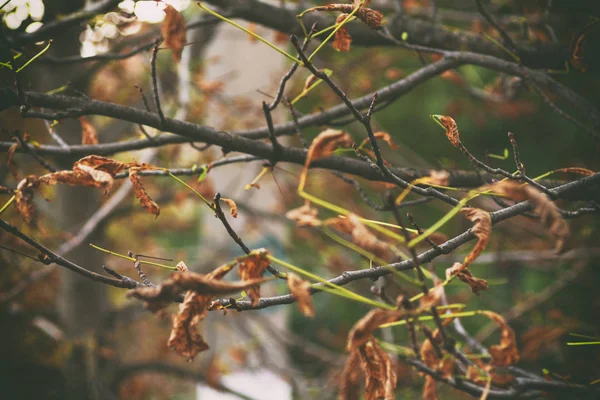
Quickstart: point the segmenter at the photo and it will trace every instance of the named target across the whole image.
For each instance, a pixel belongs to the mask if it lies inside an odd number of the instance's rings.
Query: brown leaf
[[[230,210],[230,214],[233,218],[237,218],[238,214],[238,211],[236,203],[231,199],[227,198],[221,198],[220,200],[228,204]]]
[[[390,148],[395,150],[399,148],[399,146],[395,143],[393,141],[390,134],[386,132],[375,132],[374,135],[376,139],[380,139],[385,141],[389,146]]]
[[[499,326],[501,330],[501,340],[499,345],[494,345],[490,347],[489,352],[492,357],[492,364],[498,366],[504,366],[511,365],[519,361],[519,352],[516,344],[516,340],[514,332],[507,324],[503,317],[495,312],[487,311],[482,311],[481,313],[489,318]]]
[[[542,225],[547,228],[549,232],[555,239],[555,250],[559,253],[563,251],[566,242],[570,234],[569,226],[562,217],[557,207],[546,195],[535,188],[512,181],[506,180],[490,186],[493,191],[517,201],[529,200],[532,204],[535,212],[539,214]]]
[[[358,218],[355,214],[350,214],[344,218],[337,218],[328,220],[324,223],[328,225],[333,225],[335,229],[341,232],[346,233],[351,235],[353,243],[382,259],[388,261],[392,259],[393,253],[390,245],[387,243],[378,239]]]
[[[353,142],[352,137],[347,133],[340,130],[328,129],[321,132],[312,142],[308,152],[305,167],[308,167],[313,160],[320,158],[328,157],[339,147],[347,148],[351,146]]]
[[[27,223],[31,222],[34,216],[35,210],[33,203],[34,192],[39,187],[40,181],[35,175],[29,175],[20,182],[17,186],[17,190],[15,193],[15,206],[18,212]]]
[[[444,287],[441,281],[438,281],[433,288],[430,289],[426,295],[422,296],[419,300],[419,305],[418,310],[423,311],[428,310],[437,305],[440,304],[442,298],[444,293]]]
[[[465,268],[478,257],[487,245],[491,231],[491,218],[489,213],[480,209],[474,208],[463,208],[461,211],[474,225],[471,231],[478,239],[476,245],[466,257],[463,263]]]
[[[183,302],[179,307],[179,313],[172,318],[173,325],[171,333],[167,343],[168,347],[191,362],[199,352],[206,351],[209,347],[197,330],[197,325],[204,317],[206,312],[204,307],[204,303],[196,293],[192,291],[188,291]]]
[[[321,225],[321,221],[317,218],[318,210],[312,207],[308,204],[302,206],[291,210],[286,213],[286,218],[297,222],[297,226],[300,227],[305,226],[316,227]]]
[[[356,12],[356,16],[360,19],[372,29],[379,29],[382,27],[381,23],[383,18],[383,14],[376,10],[364,7],[362,7]]]
[[[20,146],[18,142],[13,144],[9,147],[9,148],[7,152],[7,161],[6,165],[8,166],[14,161],[12,160],[15,152]]]
[[[93,125],[88,121],[86,117],[83,116],[79,118],[82,130],[82,144],[87,145],[94,145],[99,143],[98,140],[96,131]]]
[[[487,290],[488,288],[488,284],[486,280],[474,277],[468,268],[462,271],[457,273],[457,278],[463,282],[467,283],[471,289],[474,294],[478,295],[480,291]]]
[[[183,49],[186,42],[186,32],[185,21],[181,13],[168,4],[164,10],[166,15],[161,27],[161,31],[164,41],[165,46],[172,49],[173,58],[176,62],[180,62]]]
[[[430,374],[425,377],[425,381],[422,394],[422,400],[438,400],[436,381]]]
[[[185,262],[181,261],[176,265],[176,269],[181,272],[189,272],[189,270]]]
[[[350,46],[352,41],[352,38],[347,29],[345,25],[335,32],[333,43],[332,44],[334,49],[341,52],[347,52],[350,50]],[[348,14],[344,13],[338,16],[336,20],[336,24],[342,23],[348,16]]]
[[[438,118],[446,130],[446,135],[452,144],[456,147],[458,147],[460,143],[459,134],[456,123],[452,117],[446,116],[442,116]]]
[[[340,387],[338,395],[338,400],[359,400],[360,398],[359,391],[360,387],[359,383],[362,373],[360,366],[360,353],[357,351],[352,351],[346,361],[345,366],[340,379]]]
[[[129,169],[129,178],[133,185],[136,197],[139,199],[142,206],[146,211],[158,217],[160,213],[160,208],[157,203],[152,200],[145,190],[138,175],[140,168],[134,167]]]
[[[399,310],[375,309],[370,311],[354,325],[348,335],[347,350],[351,352],[364,345],[372,338],[372,333],[381,325],[387,323],[396,321],[403,317],[404,313]]]
[[[383,351],[374,338],[369,341],[358,349],[362,368],[366,377],[364,398],[367,400],[375,400],[379,399],[394,400],[395,396],[394,392],[397,382],[397,378],[389,356]]]
[[[446,279],[448,279],[454,275],[464,270],[466,267],[462,264],[458,262],[455,262],[452,267],[446,269],[445,273],[446,277]]]
[[[289,290],[293,294],[297,301],[300,310],[302,314],[308,317],[313,317],[315,313],[310,290],[311,286],[309,282],[300,278],[299,276],[293,273],[289,272],[287,274],[287,282]]]
[[[590,170],[585,168],[577,167],[567,167],[565,168],[561,168],[557,170],[557,171],[569,173],[574,173],[586,176],[590,176],[595,174],[596,172]]]
[[[238,273],[242,281],[256,281],[256,278],[262,277],[263,274],[269,264],[269,260],[266,258],[267,252],[255,253],[249,256],[246,256],[239,259]],[[257,305],[260,298],[260,287],[257,285],[247,287],[247,293],[251,300],[253,306]]]

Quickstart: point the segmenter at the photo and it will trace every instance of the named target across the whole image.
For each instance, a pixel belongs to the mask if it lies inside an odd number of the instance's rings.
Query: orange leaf
[[[350,50],[350,46],[352,41],[352,38],[349,33],[346,27],[342,26],[335,34],[334,39],[332,44],[334,49],[341,52],[347,52]],[[339,15],[336,20],[336,24],[342,23],[349,15],[345,13]]]
[[[160,207],[149,196],[145,190],[138,175],[140,169],[139,167],[135,167],[129,169],[129,178],[133,185],[136,197],[139,199],[142,206],[146,211],[158,217],[160,213]]]
[[[389,147],[395,150],[399,148],[399,146],[393,142],[393,141],[389,133],[385,132],[377,132],[375,133],[374,134],[375,138],[383,140],[389,145]]]
[[[79,118],[82,130],[82,144],[87,145],[93,145],[98,144],[98,140],[96,131],[94,127],[87,119],[87,118],[83,116]]]
[[[435,379],[430,375],[425,376],[425,381],[422,394],[422,400],[438,400],[437,390],[436,383]]]
[[[208,345],[197,330],[197,324],[206,316],[202,313],[198,313],[198,309],[203,305],[197,294],[192,291],[187,291],[184,301],[180,306],[178,315],[172,317],[173,327],[167,343],[168,347],[191,362],[199,352],[209,349]]]
[[[316,159],[330,156],[338,147],[342,147],[346,148],[351,146],[353,142],[352,137],[347,133],[340,130],[328,129],[321,132],[312,142],[307,154],[304,168],[300,177],[299,188],[303,188],[306,180],[306,176],[308,172],[308,169],[312,161]]]
[[[356,215],[351,213],[344,218],[337,218],[328,220],[324,223],[328,225],[333,225],[335,229],[341,232],[346,233],[351,235],[353,243],[382,259],[388,261],[393,258],[393,254],[391,246],[387,243],[378,239],[358,218]]]
[[[310,290],[310,282],[303,280],[297,275],[288,271],[287,276],[287,281],[288,287],[290,291],[294,296],[297,300],[298,305],[300,310],[302,314],[308,317],[313,317],[315,313]]]
[[[478,239],[478,241],[475,246],[465,258],[464,263],[465,268],[477,258],[486,247],[491,233],[491,218],[489,213],[480,209],[474,208],[463,208],[461,211],[474,225],[471,231]]]
[[[364,345],[371,339],[373,331],[375,331],[381,325],[386,323],[398,321],[405,314],[399,310],[375,309],[370,311],[354,325],[348,335],[347,350],[351,351],[355,350],[359,347]]]
[[[161,27],[161,31],[164,41],[165,46],[172,49],[173,59],[178,63],[181,59],[181,55],[183,51],[183,48],[186,42],[186,32],[185,21],[181,13],[168,4],[164,10],[166,15]]]
[[[15,194],[15,207],[24,220],[28,223],[32,221],[35,211],[33,201],[34,191],[39,187],[40,181],[35,175],[29,175],[20,182],[17,186],[17,190]]]
[[[458,147],[460,143],[459,134],[456,123],[452,117],[446,116],[441,116],[439,119],[442,124],[446,130],[446,135],[452,144],[456,147]]]
[[[245,256],[239,259],[238,273],[242,281],[253,281],[262,276],[269,264],[268,260],[266,257],[267,253],[265,250],[264,252],[256,253],[249,256]],[[253,285],[246,290],[250,298],[253,306],[257,305],[260,298],[260,287],[257,285]]]
[[[234,218],[237,218],[238,214],[238,211],[236,203],[231,199],[227,198],[221,198],[220,200],[226,202],[229,207],[230,211],[230,215]]]
[[[487,311],[482,311],[482,314],[485,315],[497,324],[501,330],[501,340],[499,345],[494,345],[490,347],[489,352],[492,357],[492,364],[498,366],[505,366],[513,364],[519,361],[519,352],[516,344],[516,340],[514,332],[507,324],[503,317],[495,312]]]

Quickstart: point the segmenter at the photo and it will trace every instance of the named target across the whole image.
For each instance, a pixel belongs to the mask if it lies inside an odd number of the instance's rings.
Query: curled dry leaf
[[[471,289],[474,294],[478,295],[480,291],[488,290],[488,284],[486,280],[474,277],[469,269],[467,268],[457,274],[457,278],[463,282],[467,283]]]
[[[166,15],[161,27],[161,31],[164,41],[165,46],[172,49],[173,58],[176,62],[180,62],[183,49],[186,42],[186,32],[185,21],[181,13],[168,4],[164,10]]]
[[[287,274],[287,284],[290,291],[296,299],[300,310],[302,314],[308,317],[313,317],[315,313],[310,290],[311,284],[307,281],[302,279],[297,275],[291,272]]]
[[[349,33],[346,27],[342,26],[335,34],[334,39],[332,44],[334,49],[341,52],[347,52],[350,50],[350,46],[352,41],[352,38]],[[344,13],[339,15],[336,19],[336,24],[342,23],[348,16],[348,14]]]
[[[174,350],[178,354],[184,357],[191,363],[197,354],[208,349],[208,345],[198,331],[197,326],[202,319],[204,319],[206,311],[204,302],[199,295],[192,291],[188,291],[185,296],[184,302],[179,306],[179,313],[172,317],[173,326],[167,344],[169,348]]]
[[[286,218],[287,218],[296,222],[298,227],[307,226],[316,227],[321,225],[321,221],[317,218],[318,213],[317,209],[312,207],[308,204],[305,204],[302,206],[291,210],[286,213]]]
[[[430,375],[426,375],[422,395],[422,400],[438,400],[437,390],[436,383],[435,379]]]
[[[490,186],[493,191],[517,201],[529,200],[532,204],[535,212],[539,214],[542,225],[547,228],[549,232],[555,239],[555,250],[559,253],[563,251],[567,240],[570,234],[569,226],[562,217],[556,205],[543,193],[537,189],[527,185],[523,185],[513,181],[506,180]]]
[[[460,211],[474,224],[472,232],[478,239],[476,245],[466,257],[463,263],[465,267],[466,267],[478,257],[487,245],[491,231],[491,218],[489,213],[480,209],[474,208],[465,208]]]
[[[508,325],[502,316],[494,312],[488,311],[482,311],[481,313],[489,318],[499,326],[501,330],[501,340],[499,345],[494,345],[490,347],[489,352],[492,357],[492,364],[498,366],[504,366],[511,365],[519,361],[519,352],[516,344],[516,340],[514,332]]]
[[[393,141],[390,134],[389,133],[380,131],[381,132],[375,132],[374,135],[376,139],[380,139],[385,141],[388,145],[390,148],[395,150],[399,148],[399,146],[394,142]]]
[[[557,171],[569,173],[573,173],[585,176],[590,176],[595,174],[596,172],[590,170],[585,168],[577,167],[567,167],[565,168],[561,168],[557,170]]]
[[[189,272],[189,270],[187,266],[184,261],[180,261],[176,266],[176,269],[181,272]]]
[[[82,130],[82,144],[87,145],[94,145],[99,143],[98,140],[96,131],[93,125],[88,121],[86,117],[81,117],[79,118]]]
[[[339,231],[351,235],[353,243],[382,259],[388,261],[392,259],[393,253],[390,244],[380,240],[371,232],[367,228],[358,218],[355,214],[350,214],[344,218],[337,218],[328,220],[324,223],[328,225],[332,225]]]
[[[156,202],[150,198],[142,184],[138,173],[141,169],[137,167],[134,167],[129,169],[129,178],[133,185],[136,197],[139,199],[142,206],[146,211],[158,217],[160,213],[160,208]]]
[[[312,142],[308,152],[305,167],[308,167],[313,160],[320,158],[328,157],[339,147],[347,148],[351,146],[353,142],[352,137],[347,133],[341,130],[329,129],[321,132]]]
[[[233,218],[237,218],[238,214],[238,211],[236,203],[231,199],[227,198],[221,198],[220,200],[228,204],[230,210],[230,214]]]
[[[456,122],[455,123],[454,119],[448,116],[442,116],[438,118],[446,130],[446,136],[455,147],[458,147],[460,144],[459,134]]]
[[[347,350],[352,351],[363,345],[371,339],[373,333],[379,326],[383,324],[397,321],[402,318],[404,314],[401,310],[397,310],[375,309],[370,311],[354,325],[348,335]]]
[[[360,400],[359,390],[360,388],[359,379],[363,376],[360,362],[360,353],[357,351],[353,351],[348,357],[345,364],[340,381],[338,396],[338,400]]]
[[[380,399],[391,400],[395,399],[395,395],[394,391],[397,383],[397,377],[394,371],[391,360],[388,354],[383,351],[374,338],[358,349],[362,368],[366,378],[365,385],[365,392],[364,394],[365,400],[375,400]]]
[[[32,221],[35,211],[33,203],[33,198],[35,190],[39,187],[40,183],[39,179],[33,175],[29,175],[20,182],[17,186],[17,190],[15,194],[15,207],[24,220],[28,223]]]
[[[419,304],[418,311],[423,311],[428,310],[437,305],[440,304],[442,298],[444,293],[444,287],[441,281],[438,281],[433,288],[430,289],[426,295],[422,296],[419,300]]]
[[[256,281],[256,279],[261,277],[269,264],[269,260],[266,258],[267,252],[262,250],[261,252],[257,252],[239,259],[238,273],[242,281]],[[260,287],[257,285],[250,285],[246,290],[248,295],[251,300],[252,305],[257,305],[260,298]]]
[[[368,8],[365,6],[359,8],[354,15],[361,20],[372,29],[380,29],[382,25],[383,14],[379,11]],[[306,10],[306,12],[321,11],[337,11],[349,14],[358,6],[360,6],[360,2],[356,2],[355,4],[330,4],[311,8]]]

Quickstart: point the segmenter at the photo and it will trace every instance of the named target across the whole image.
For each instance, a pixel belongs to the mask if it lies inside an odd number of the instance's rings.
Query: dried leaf
[[[466,267],[462,264],[458,262],[455,262],[452,267],[446,269],[445,273],[446,277],[446,279],[448,279],[460,272],[464,270]]]
[[[9,147],[9,148],[7,152],[7,161],[6,165],[8,166],[9,165],[13,162],[13,157],[16,150],[20,147],[18,142],[13,144]]]
[[[425,376],[425,381],[422,394],[422,400],[438,400],[437,390],[436,383],[435,379],[430,375]]]
[[[396,399],[394,391],[397,383],[397,378],[389,356],[380,347],[375,339],[371,338],[369,341],[358,349],[362,368],[366,377],[364,394],[365,400],[375,400],[379,399],[392,400]]]
[[[547,228],[549,232],[555,239],[555,250],[559,253],[563,251],[566,242],[570,234],[569,226],[562,217],[556,205],[543,193],[537,189],[527,185],[522,185],[516,182],[506,180],[490,186],[493,191],[517,201],[529,200],[532,204],[535,212],[539,214],[542,225]]]
[[[359,383],[362,373],[360,366],[360,353],[356,351],[351,352],[346,361],[345,366],[340,379],[340,387],[338,395],[338,400],[359,400],[360,398],[359,391],[360,387]]]
[[[29,175],[20,182],[17,186],[17,190],[15,194],[15,206],[18,212],[27,223],[31,222],[34,216],[35,210],[33,203],[34,190],[39,187],[40,181],[35,175]]]
[[[438,118],[446,130],[446,136],[455,147],[458,147],[460,143],[459,134],[456,122],[455,123],[454,119],[448,116],[442,116]]]
[[[374,135],[376,139],[380,139],[385,141],[388,144],[390,148],[395,150],[399,148],[399,146],[395,143],[393,141],[390,134],[386,132],[375,132]]]
[[[139,199],[142,206],[146,211],[158,217],[160,213],[160,208],[154,200],[152,200],[145,190],[138,175],[141,168],[135,167],[129,169],[129,178],[133,185],[136,197]]]
[[[168,347],[191,362],[199,352],[206,351],[209,347],[197,330],[197,325],[204,317],[205,309],[202,308],[203,302],[199,300],[199,296],[192,291],[187,292],[183,303],[180,305],[178,314],[172,318],[173,325],[171,333],[167,343]]]
[[[457,278],[463,282],[467,283],[471,289],[474,294],[478,295],[480,291],[487,290],[488,288],[488,284],[486,280],[474,277],[468,268],[462,271],[457,273]]]
[[[378,239],[358,218],[355,214],[350,214],[344,218],[337,218],[328,220],[324,223],[328,225],[333,225],[335,229],[341,232],[346,233],[351,235],[353,243],[382,259],[388,261],[393,258],[393,253],[390,245],[387,243]]]
[[[590,176],[595,174],[596,172],[590,170],[585,168],[577,167],[568,167],[564,168],[561,168],[557,170],[557,171],[569,173],[574,173],[579,174],[585,176]]]
[[[420,298],[418,310],[423,311],[428,310],[437,305],[439,305],[444,294],[444,287],[441,281],[438,281],[433,288],[430,289],[427,294]]]
[[[320,158],[328,157],[339,147],[347,148],[351,146],[353,142],[352,137],[347,133],[341,130],[328,129],[321,132],[312,142],[308,152],[305,167],[308,167],[313,160]]]
[[[267,252],[263,252],[255,253],[249,256],[246,256],[239,259],[238,273],[242,281],[256,281],[256,278],[262,277],[263,274],[269,264],[269,260],[266,258]],[[253,305],[257,305],[260,298],[260,288],[257,284],[253,286],[248,287],[246,291]]]
[[[351,352],[364,345],[372,338],[373,331],[383,324],[397,321],[403,317],[404,313],[399,310],[375,309],[370,311],[354,325],[348,335],[347,350]]]
[[[181,272],[189,272],[189,270],[187,266],[184,261],[180,261],[176,266],[176,269]]]
[[[519,352],[516,344],[516,340],[514,332],[507,324],[503,317],[495,312],[487,311],[482,311],[481,313],[489,318],[499,326],[501,330],[501,340],[499,345],[494,345],[490,347],[489,352],[492,357],[492,364],[498,366],[504,366],[511,365],[519,361]]]
[[[297,226],[300,227],[305,226],[316,227],[321,225],[321,221],[317,218],[318,210],[314,208],[307,204],[302,206],[291,210],[286,213],[286,218],[297,222]]]
[[[290,291],[296,299],[300,310],[302,314],[308,317],[313,317],[315,313],[310,289],[311,287],[310,282],[302,279],[297,275],[288,271],[287,276],[287,284]]]
[[[180,61],[184,46],[186,42],[186,32],[185,21],[181,13],[168,4],[164,10],[166,15],[161,27],[161,31],[164,41],[165,46],[172,49],[173,58],[176,62]]]
[[[347,30],[346,26],[342,26],[335,34],[334,39],[332,44],[334,49],[341,52],[347,52],[350,50],[350,46],[352,41],[352,38]],[[336,24],[342,23],[348,16],[348,14],[344,13],[338,16],[336,20]]]
[[[74,182],[75,185],[79,185],[84,184],[81,186],[92,186],[104,189],[105,194],[109,192],[113,185],[114,181],[113,177],[108,173],[99,169],[96,169],[90,166],[86,165],[77,165],[74,168],[75,175],[74,173],[71,177],[80,178]],[[81,174],[77,171],[81,171],[85,174]],[[70,184],[72,183],[66,182]]]
[[[491,231],[491,218],[489,213],[480,209],[474,208],[463,208],[461,211],[474,225],[471,231],[478,239],[476,245],[466,257],[463,263],[465,268],[478,257],[487,245]]]
[[[79,118],[82,130],[82,145],[94,145],[99,143],[98,140],[96,131],[94,127],[87,119],[87,118],[83,116]]]
[[[226,202],[229,207],[230,211],[230,215],[234,218],[237,218],[238,214],[238,211],[236,203],[231,199],[227,198],[221,198],[220,200]]]

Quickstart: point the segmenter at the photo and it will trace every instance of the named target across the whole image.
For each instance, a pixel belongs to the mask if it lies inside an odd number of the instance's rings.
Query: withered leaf
[[[339,29],[338,29],[334,36],[334,39],[332,45],[335,50],[342,52],[347,52],[350,50],[350,46],[352,41],[352,38],[347,29],[346,26],[343,26]],[[342,23],[348,16],[348,14],[344,13],[339,15],[336,19],[336,24]]]
[[[82,144],[87,145],[91,145],[98,144],[97,132],[93,125],[87,120],[87,118],[83,116],[79,118],[82,130]]]
[[[493,191],[517,201],[529,200],[532,204],[535,212],[539,214],[542,225],[547,228],[549,232],[555,239],[555,250],[559,253],[563,251],[567,240],[570,234],[569,226],[562,217],[557,207],[546,195],[535,188],[528,185],[523,185],[513,181],[502,181],[490,186]]]
[[[286,213],[286,218],[297,222],[297,226],[300,227],[305,226],[316,227],[321,225],[321,221],[317,218],[318,210],[312,207],[308,204],[305,204],[302,206],[291,210]]]
[[[176,266],[176,269],[181,272],[189,272],[189,270],[187,266],[184,261],[180,261]]]
[[[287,284],[290,291],[294,296],[297,300],[298,306],[302,314],[308,317],[313,317],[315,313],[310,290],[311,284],[307,281],[302,279],[297,275],[288,271],[287,276]]]
[[[233,218],[237,218],[238,214],[238,211],[236,203],[231,199],[227,198],[221,198],[220,200],[224,202],[228,205],[230,210],[230,214]]]
[[[354,325],[348,335],[347,350],[352,351],[365,344],[372,337],[372,333],[381,325],[387,323],[396,321],[403,317],[404,313],[400,310],[375,309],[370,311]]]
[[[360,400],[359,389],[360,389],[359,380],[362,375],[362,371],[360,363],[360,353],[356,351],[351,352],[346,361],[345,366],[340,379],[340,383],[338,397],[339,400]]]
[[[394,142],[393,141],[390,134],[389,133],[380,131],[381,132],[375,132],[374,135],[376,139],[380,139],[385,141],[388,145],[390,148],[395,150],[399,148],[399,146]]]
[[[356,11],[355,16],[361,20],[372,29],[380,29],[383,17],[382,13],[376,10],[368,8],[366,2],[365,5],[361,7]],[[307,9],[306,12],[321,11],[337,11],[348,14],[352,12],[355,8],[360,6],[360,2],[353,4],[330,4],[322,6],[314,7]]]
[[[360,356],[361,366],[364,372],[366,378],[365,391],[365,400],[375,400],[379,399],[394,400],[395,396],[394,392],[397,381],[397,377],[394,371],[389,355],[383,351],[374,338],[369,341],[358,349]]]
[[[179,307],[179,313],[172,318],[173,324],[171,333],[167,343],[168,347],[191,362],[199,352],[206,351],[209,347],[197,330],[197,325],[205,316],[205,308],[202,308],[203,302],[199,301],[199,297],[193,290],[186,293],[184,301]]]
[[[161,27],[161,31],[164,41],[165,46],[166,46],[172,50],[173,59],[177,62],[181,61],[181,56],[186,40],[186,32],[185,21],[181,13],[168,4],[164,10],[166,15]]]
[[[438,400],[436,381],[431,375],[426,375],[422,395],[422,400]]]
[[[431,307],[438,305],[440,303],[444,293],[444,287],[441,281],[438,281],[433,288],[430,289],[427,294],[419,299],[419,305],[418,310],[423,311],[431,309]]]
[[[266,257],[267,251],[259,252],[239,258],[238,273],[242,281],[247,281],[256,282],[256,279],[261,277],[269,264],[269,261]],[[257,305],[260,298],[260,287],[257,285],[252,285],[246,289],[248,296],[251,300],[252,305]]]
[[[501,330],[501,339],[500,344],[491,346],[489,350],[490,354],[492,357],[492,364],[498,366],[504,366],[511,365],[519,361],[519,352],[516,343],[515,333],[508,325],[502,316],[494,312],[488,311],[482,311],[481,313],[489,318],[499,326]]]
[[[20,182],[17,186],[17,190],[15,193],[15,207],[23,219],[28,223],[32,221],[35,211],[33,200],[35,190],[39,187],[40,181],[35,175],[29,175]]]
[[[471,289],[474,294],[478,295],[480,291],[487,290],[488,288],[488,284],[486,280],[474,277],[468,268],[457,273],[457,278],[463,282],[467,283]]]
[[[353,142],[352,137],[347,133],[341,130],[329,129],[321,132],[312,142],[308,152],[305,167],[308,167],[313,160],[320,158],[328,157],[339,147],[347,148],[351,146]]]
[[[466,267],[478,257],[487,245],[491,231],[491,218],[489,213],[480,209],[474,208],[464,208],[460,211],[474,224],[472,231],[478,239],[476,245],[466,257],[463,263],[465,267]]]
[[[391,246],[387,243],[378,239],[358,218],[356,215],[351,213],[344,218],[337,218],[328,220],[324,223],[328,225],[333,225],[334,228],[341,232],[351,235],[353,243],[382,259],[388,261],[392,259],[393,255]]]
[[[442,116],[438,118],[446,130],[446,135],[450,142],[456,147],[458,147],[460,143],[459,134],[456,122],[455,123],[454,119],[448,116]]]
[[[158,217],[160,213],[160,208],[156,202],[150,198],[142,184],[138,173],[140,169],[139,167],[134,167],[129,169],[129,178],[133,185],[136,197],[139,199],[142,206],[146,211]]]

